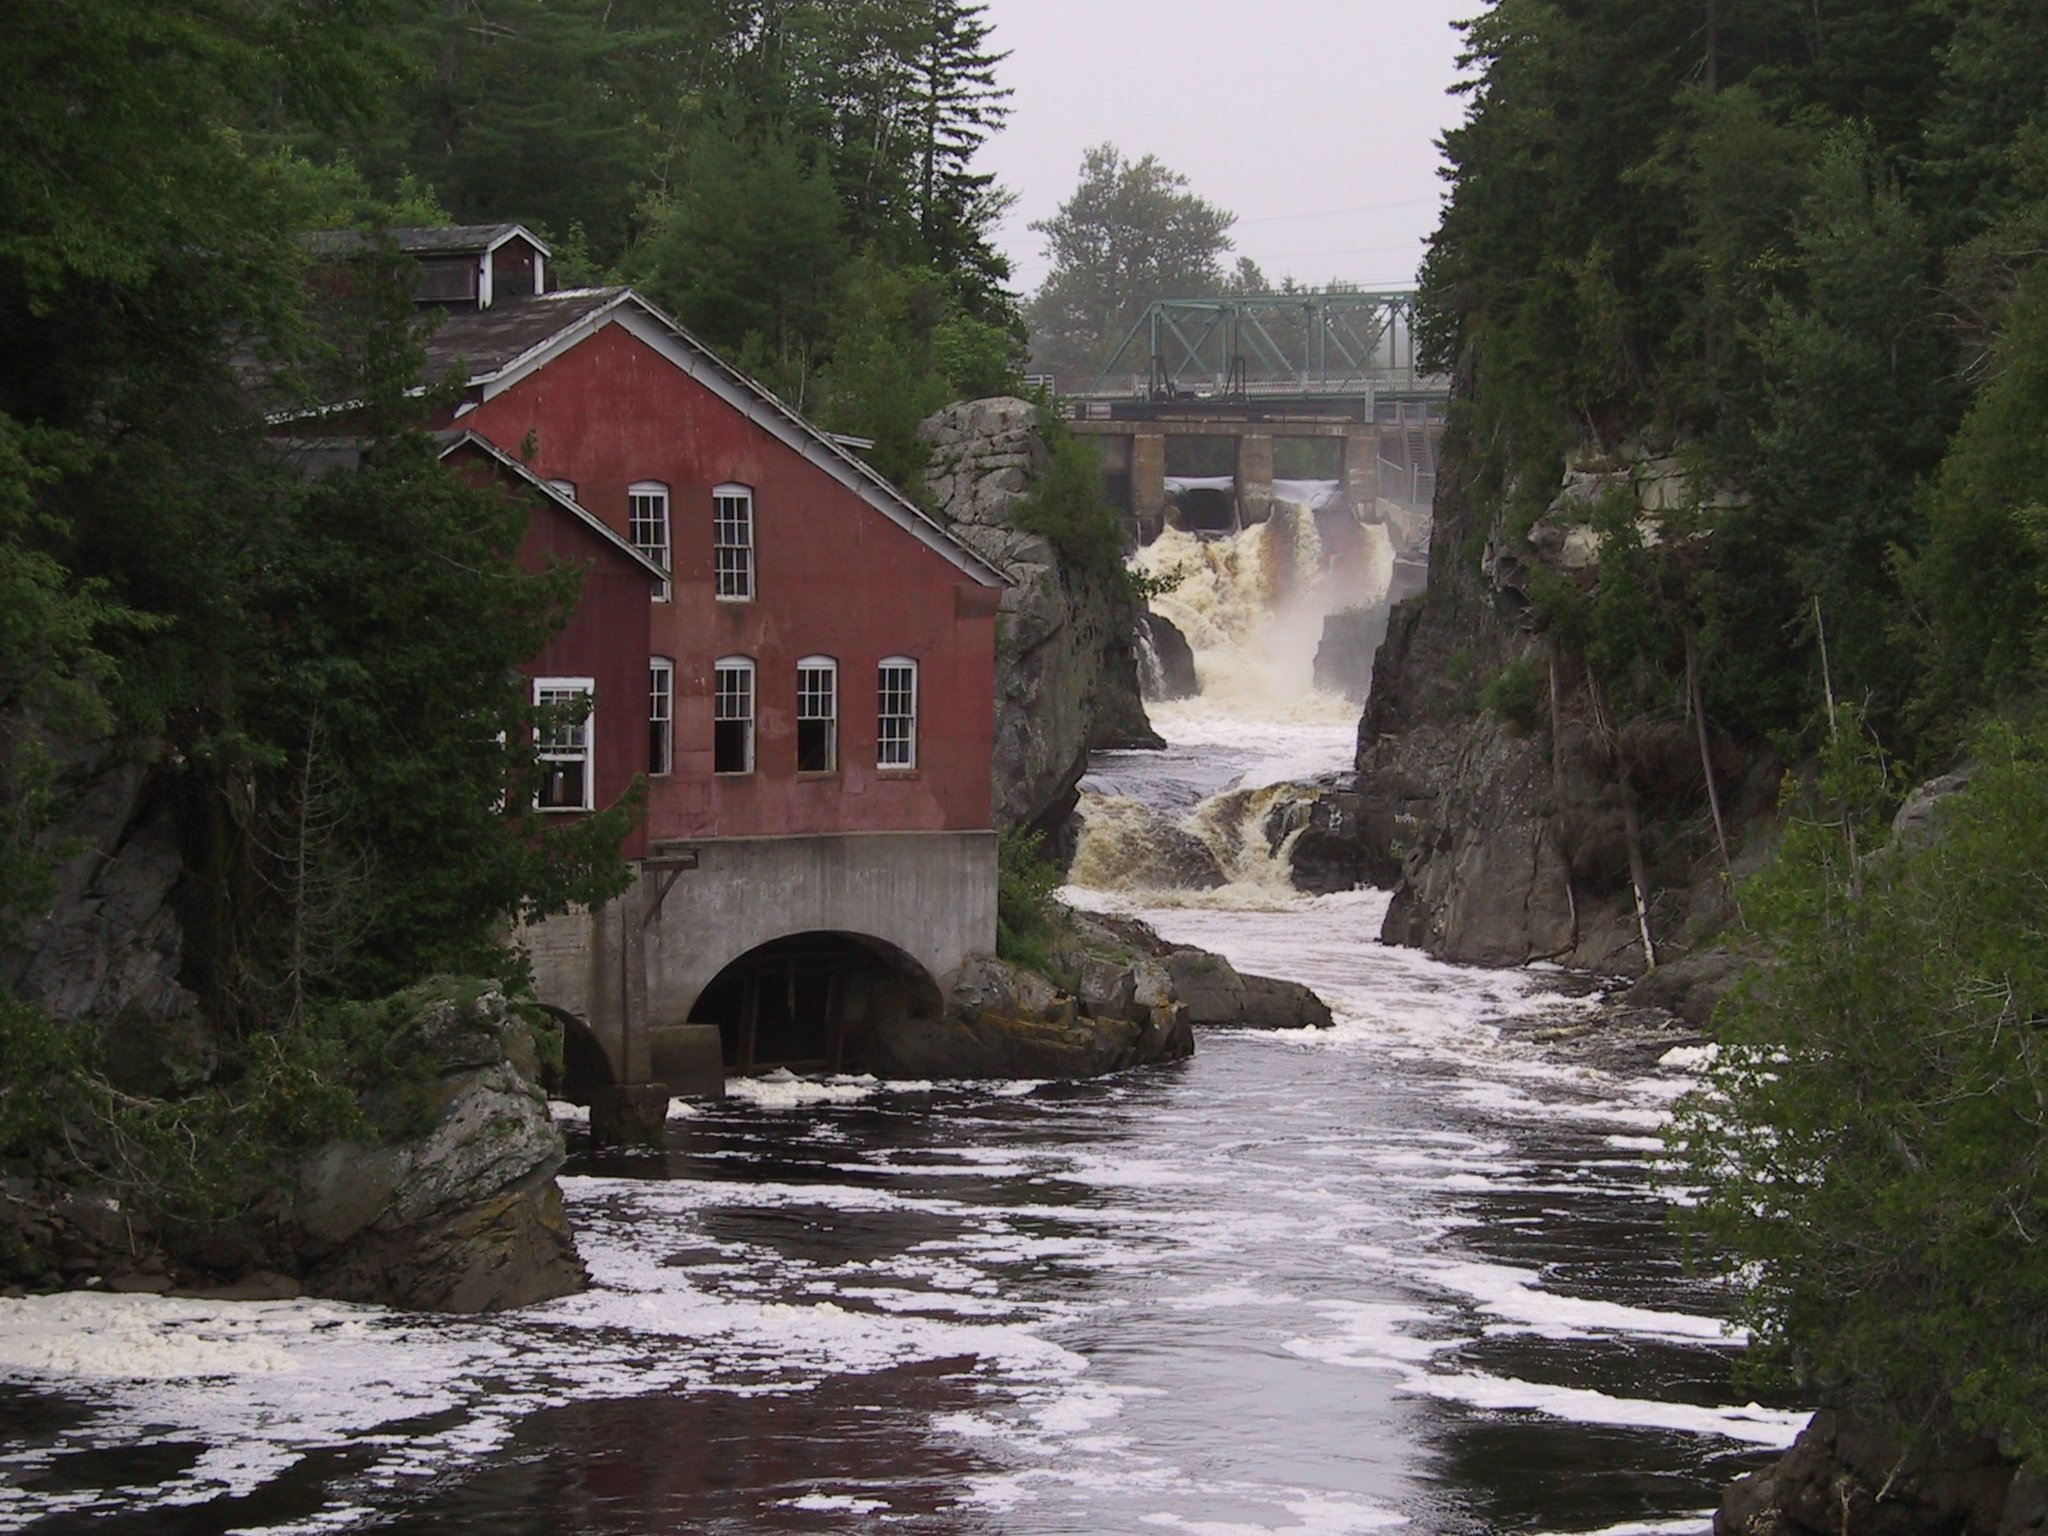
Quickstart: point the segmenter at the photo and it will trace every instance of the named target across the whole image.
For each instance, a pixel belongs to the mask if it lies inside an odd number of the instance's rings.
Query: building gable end
[[[486,401],[510,388],[605,325],[615,323],[763,431],[860,497],[862,501],[976,582],[995,589],[1010,586],[1009,578],[954,539],[940,524],[897,492],[888,482],[826,434],[814,428],[758,384],[727,365],[638,295],[627,289],[617,299],[541,343],[489,375],[472,380]]]

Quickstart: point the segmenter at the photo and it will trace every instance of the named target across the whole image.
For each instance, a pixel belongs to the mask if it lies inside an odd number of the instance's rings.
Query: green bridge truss
[[[1412,291],[1339,291],[1250,294],[1211,299],[1165,299],[1154,301],[1127,334],[1083,398],[1174,400],[1388,396],[1440,399],[1448,394],[1449,376],[1419,371],[1412,327]]]

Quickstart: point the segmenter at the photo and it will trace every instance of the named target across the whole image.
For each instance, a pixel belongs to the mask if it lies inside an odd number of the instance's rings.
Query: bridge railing
[[[1314,398],[1372,399],[1381,394],[1448,396],[1450,376],[1403,368],[1390,368],[1339,377],[1313,377],[1257,380],[1231,379],[1224,376],[1175,379],[1163,387],[1145,375],[1132,375],[1122,388],[1099,387],[1071,399],[1078,419],[1103,419],[1093,407],[1128,402],[1170,403],[1177,400],[1198,401],[1266,400]]]

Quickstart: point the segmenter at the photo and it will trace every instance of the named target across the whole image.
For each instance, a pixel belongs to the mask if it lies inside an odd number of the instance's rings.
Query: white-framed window
[[[714,666],[714,772],[720,774],[751,774],[755,764],[755,662],[747,657],[728,657],[719,659]]]
[[[797,771],[831,773],[837,770],[838,696],[836,660],[823,656],[804,657],[797,665]]]
[[[642,481],[629,486],[628,525],[629,540],[650,560],[666,571],[670,569],[670,502],[668,486],[660,482]],[[655,583],[653,598],[658,601],[667,601],[670,596],[670,584],[666,579]]]
[[[895,656],[880,661],[878,672],[877,765],[884,769],[910,769],[917,765],[918,664],[914,658]]]
[[[650,656],[649,735],[648,773],[654,776],[667,775],[673,771],[674,751],[673,727],[674,715],[674,662],[667,658]]]
[[[731,601],[751,600],[755,595],[753,492],[744,485],[728,484],[716,487],[713,493],[714,511],[714,594],[717,599]]]
[[[558,478],[551,478],[545,482],[551,489],[573,501],[577,495],[577,485],[573,480]]]
[[[541,778],[535,804],[541,811],[586,811],[593,808],[594,778],[593,756],[594,680],[590,678],[551,677],[534,679],[533,696],[535,707],[543,712],[535,736]]]

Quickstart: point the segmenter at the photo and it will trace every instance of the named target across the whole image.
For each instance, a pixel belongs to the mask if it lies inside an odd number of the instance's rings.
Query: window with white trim
[[[878,671],[877,766],[886,769],[907,769],[916,767],[917,751],[918,663],[912,658],[897,656],[883,659]]]
[[[549,488],[573,501],[577,495],[577,486],[575,481],[559,478],[551,478],[545,482]]]
[[[660,482],[644,481],[629,486],[628,527],[629,540],[651,561],[667,572],[670,568],[670,512],[668,487]],[[666,579],[656,583],[653,598],[658,601],[667,601],[670,596],[670,584]]]
[[[838,689],[836,660],[822,655],[803,658],[797,668],[797,771],[828,773],[837,770]]]
[[[671,774],[673,768],[674,662],[668,658],[650,657],[649,731],[649,748],[648,773],[654,776]]]
[[[594,768],[593,757],[594,679],[586,678],[535,678],[533,686],[534,705],[541,713],[536,732],[536,751],[541,775],[535,806],[542,811],[583,811],[593,809]]]
[[[714,594],[717,599],[731,601],[751,600],[755,595],[753,491],[745,485],[727,484],[714,489]]]
[[[714,772],[720,774],[744,774],[753,772],[755,761],[755,663],[746,657],[727,657],[714,663]]]

